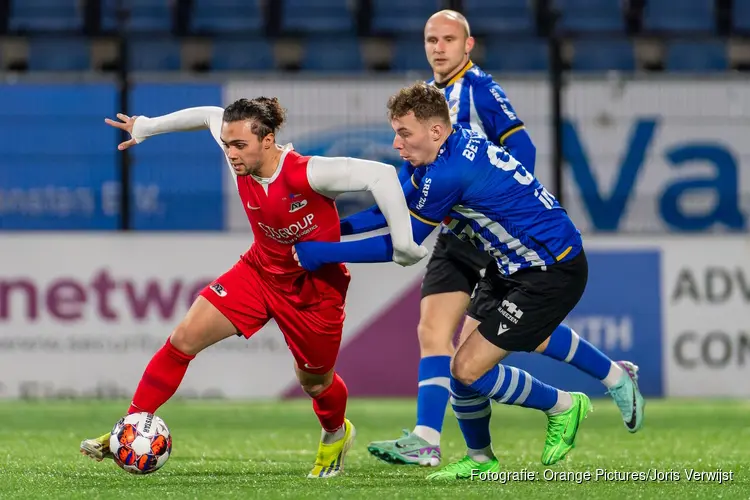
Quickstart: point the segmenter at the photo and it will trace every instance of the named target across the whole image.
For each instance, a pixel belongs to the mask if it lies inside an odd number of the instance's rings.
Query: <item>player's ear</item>
[[[474,37],[471,36],[466,39],[465,46],[465,51],[467,55],[472,51],[475,45],[475,41]]]
[[[268,133],[263,139],[263,148],[268,149],[274,146],[275,142],[275,137],[273,133]]]
[[[432,141],[438,141],[442,137],[445,127],[441,122],[437,121],[432,124],[430,128],[430,133]]]

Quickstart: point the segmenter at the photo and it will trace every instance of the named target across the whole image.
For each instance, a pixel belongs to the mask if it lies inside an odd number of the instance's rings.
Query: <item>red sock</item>
[[[174,347],[168,339],[164,346],[154,355],[145,370],[134,395],[128,414],[142,412],[154,413],[168,400],[173,396],[180,384],[186,372],[189,363],[196,356],[186,354]]]
[[[338,374],[334,373],[333,383],[317,396],[313,397],[313,408],[324,430],[331,432],[335,431],[341,427],[344,423],[345,413],[348,394],[347,388],[343,380]]]

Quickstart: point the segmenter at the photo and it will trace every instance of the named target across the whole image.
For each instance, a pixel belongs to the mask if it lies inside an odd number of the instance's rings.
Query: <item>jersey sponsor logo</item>
[[[312,232],[318,228],[317,224],[314,224],[314,214],[310,213],[293,223],[283,228],[275,228],[265,224],[258,222],[258,226],[263,232],[265,236],[279,243],[288,244],[294,243],[304,236]]]
[[[501,108],[508,118],[509,120],[514,121],[518,119],[516,114],[510,109],[509,104],[509,100],[501,95],[495,88],[489,88],[490,92],[498,103],[500,104]]]
[[[221,297],[226,297],[227,293],[225,289],[222,285],[218,283],[213,283],[209,288],[214,291],[217,295]]]
[[[249,203],[248,201],[246,205],[248,209],[253,210],[258,210],[261,208],[259,207],[255,207],[250,205],[250,201]]]
[[[431,183],[431,178],[427,176],[424,180],[420,198],[416,206],[417,210],[421,210],[425,206]]]

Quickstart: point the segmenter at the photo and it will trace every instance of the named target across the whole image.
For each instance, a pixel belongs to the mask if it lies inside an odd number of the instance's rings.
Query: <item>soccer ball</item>
[[[128,415],[120,419],[112,429],[110,437],[110,450],[113,454],[115,463],[125,471],[135,474],[146,474],[154,472],[162,467],[167,461],[171,453],[172,443],[172,437],[166,424],[161,418],[151,413],[142,412]]]

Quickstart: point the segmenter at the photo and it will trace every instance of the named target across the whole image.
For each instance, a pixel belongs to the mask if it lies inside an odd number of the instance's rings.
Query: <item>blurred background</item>
[[[750,199],[750,1],[733,0],[0,0],[0,398],[129,398],[146,363],[186,311],[199,288],[231,266],[253,239],[221,151],[206,131],[158,136],[124,153],[115,148],[125,138],[102,121],[119,113],[154,116],[191,106],[224,105],[240,97],[278,96],[289,115],[279,138],[303,153],[376,159],[398,165],[384,103],[402,85],[431,77],[421,33],[429,15],[446,7],[465,13],[478,44],[471,57],[503,87],[537,147],[537,175],[561,200],[585,236],[592,269],[587,293],[568,321],[580,334],[617,359],[630,359],[641,365],[641,385],[646,396],[747,396],[750,357],[750,246],[747,234]],[[419,284],[427,260],[406,270],[393,264],[352,266],[353,280],[340,368],[355,396],[411,396],[416,394]],[[179,395],[204,398],[296,396],[291,357],[273,323],[250,341],[232,339],[209,349],[193,363]],[[565,365],[519,353],[508,360],[563,388],[603,395],[602,386]],[[342,217],[372,204],[368,195],[343,195],[338,204]]]

